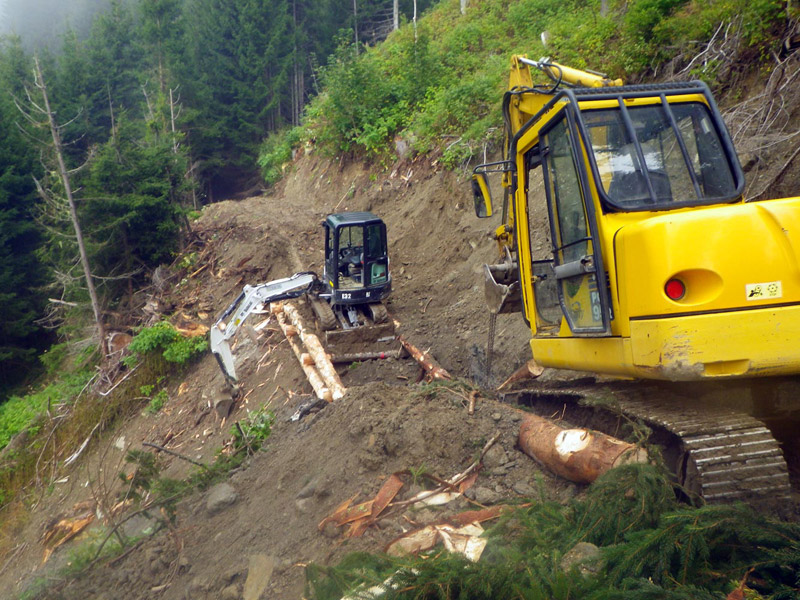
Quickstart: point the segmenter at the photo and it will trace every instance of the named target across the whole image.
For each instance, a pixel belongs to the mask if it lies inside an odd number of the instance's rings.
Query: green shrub
[[[162,321],[151,327],[143,329],[136,334],[128,347],[130,354],[123,360],[124,364],[130,368],[136,365],[143,356],[160,351],[160,355],[165,361],[182,365],[187,363],[197,357],[208,349],[208,343],[206,338],[200,336],[188,338],[183,336],[168,322]]]
[[[60,403],[71,403],[86,386],[93,376],[91,371],[86,370],[72,373],[66,373],[58,380],[39,391],[31,393],[25,396],[15,396],[10,398],[0,406],[0,448],[5,447],[13,436],[27,428],[32,436],[38,431],[36,423],[40,415],[44,414],[48,407]]]
[[[303,139],[303,129],[297,127],[270,133],[266,140],[262,143],[257,161],[266,184],[271,185],[278,181],[283,175],[285,164],[291,161],[293,149],[299,146]]]
[[[147,414],[155,414],[159,412],[163,407],[169,399],[168,392],[164,389],[162,389],[153,396],[150,401],[146,410]]]

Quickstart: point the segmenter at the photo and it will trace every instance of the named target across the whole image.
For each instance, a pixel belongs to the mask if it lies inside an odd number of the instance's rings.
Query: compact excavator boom
[[[531,331],[530,345],[535,361],[544,366],[640,379],[690,382],[799,374],[800,365],[800,198],[744,202],[744,176],[730,136],[706,83],[696,81],[632,86],[544,59],[537,61],[514,55],[503,107],[505,138],[502,161],[477,166],[472,181],[477,217],[491,217],[493,209],[489,174],[501,172],[504,192],[501,224],[495,231],[501,263],[485,266],[486,294],[490,314],[520,310]],[[644,403],[630,400],[625,410],[678,438],[684,446],[674,465],[684,483],[709,499],[736,499],[755,493],[787,497],[789,484],[781,450],[760,422],[737,412],[735,424],[717,411],[694,408],[677,418],[670,402]],[[543,73],[547,82],[535,85],[532,73]],[[542,180],[545,202],[536,193]]]

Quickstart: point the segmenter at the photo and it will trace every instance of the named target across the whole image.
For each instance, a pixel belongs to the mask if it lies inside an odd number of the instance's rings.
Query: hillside
[[[379,551],[400,532],[453,512],[535,498],[567,503],[586,489],[550,475],[516,448],[520,417],[517,410],[482,392],[474,415],[467,414],[466,397],[455,390],[438,392],[417,384],[420,369],[409,359],[356,363],[340,370],[349,391],[345,398],[296,422],[289,419],[310,397],[310,388],[283,337],[270,325],[258,336],[241,333],[235,350],[243,394],[223,422],[209,406],[224,389],[223,376],[211,355],[169,379],[168,400],[156,414],[144,412],[97,438],[75,465],[43,482],[29,513],[20,511],[12,545],[0,559],[0,588],[3,598],[161,598],[254,598],[294,599],[302,597],[306,564],[333,564],[352,551]],[[280,278],[300,270],[321,270],[322,245],[320,222],[331,211],[372,210],[387,222],[394,291],[388,307],[402,334],[431,353],[453,376],[488,389],[529,358],[528,333],[518,314],[499,316],[492,381],[486,382],[484,358],[489,319],[483,307],[482,264],[494,260],[495,246],[489,234],[496,224],[475,219],[467,174],[443,169],[436,154],[398,161],[385,170],[320,157],[313,149],[296,159],[281,182],[266,195],[210,204],[193,224],[194,242],[170,273],[163,274],[154,302],[173,323],[209,325],[246,284]],[[215,506],[217,492],[201,491],[179,501],[173,526],[141,541],[117,557],[102,560],[80,578],[62,580],[58,570],[79,560],[74,551],[100,534],[99,519],[79,537],[57,549],[44,565],[42,535],[56,521],[102,510],[107,516],[121,487],[116,474],[134,472],[123,455],[150,442],[207,465],[232,439],[232,424],[263,406],[276,413],[266,448],[230,474],[228,494]],[[750,97],[754,103],[728,101],[731,128],[742,148],[750,196],[788,194],[800,188],[790,134],[797,129],[797,58],[786,64],[783,81],[762,82],[753,76]],[[494,435],[498,436],[468,497],[442,510],[395,511],[359,538],[344,540],[339,529],[317,526],[347,499],[371,499],[392,473],[407,471],[402,498],[410,498],[424,472],[444,480],[466,469]],[[185,460],[162,452],[163,476],[180,479],[197,470]],[[123,525],[127,536],[136,537],[154,524],[141,514]],[[780,117],[784,133],[755,135],[753,127],[773,123]],[[546,372],[541,381],[574,378],[570,372]],[[763,99],[787,98],[778,108]],[[124,517],[108,517],[112,527]],[[43,581],[53,586],[40,592]]]
[[[302,565],[311,561],[327,562],[357,548],[376,552],[399,532],[402,514],[386,529],[369,531],[363,538],[347,544],[317,531],[316,525],[341,502],[358,493],[364,499],[376,493],[383,478],[398,470],[421,469],[445,479],[469,466],[480,446],[496,433],[501,434],[476,488],[496,502],[501,498],[532,494],[542,471],[514,448],[520,416],[491,400],[481,400],[473,417],[468,416],[463,399],[445,392],[432,399],[416,394],[417,365],[409,359],[356,364],[342,371],[343,382],[350,390],[345,399],[297,423],[286,422],[311,391],[293,355],[277,333],[260,339],[256,348],[245,335],[236,350],[244,397],[225,424],[204,409],[225,381],[210,354],[169,386],[169,400],[157,415],[142,414],[111,434],[41,501],[18,535],[20,549],[2,572],[1,589],[19,591],[36,579],[43,550],[39,543],[44,526],[98,492],[123,466],[121,448],[141,448],[142,442],[153,442],[205,462],[230,436],[230,424],[265,403],[277,416],[267,448],[230,479],[240,498],[234,506],[211,518],[206,512],[202,493],[179,505],[176,529],[146,542],[120,561],[68,586],[61,592],[65,598],[102,598],[108,579],[129,598],[155,598],[152,588],[167,584],[158,597],[180,599],[193,584],[191,598],[216,598],[231,582],[241,584],[249,556],[267,555],[277,564],[266,598],[299,598],[304,579]],[[193,227],[199,239],[197,273],[165,297],[186,320],[208,324],[235,296],[242,285],[281,277],[301,269],[320,269],[322,217],[333,210],[372,210],[387,221],[395,286],[388,308],[403,332],[420,347],[429,350],[454,377],[469,379],[478,374],[489,322],[482,308],[481,266],[494,252],[483,223],[473,217],[469,187],[460,175],[440,169],[430,157],[400,164],[377,181],[360,165],[341,166],[311,155],[300,159],[279,190],[270,195],[208,206]],[[497,375],[504,377],[525,360],[527,335],[516,318],[503,316],[498,326],[495,363]],[[185,461],[165,456],[165,476],[184,477],[191,468]],[[573,486],[543,474],[549,495],[571,497]],[[64,547],[48,561],[45,571],[65,564],[70,551]]]
[[[225,386],[221,372],[210,355],[169,382],[169,399],[157,415],[142,413],[108,434],[39,497],[29,516],[20,520],[14,546],[3,561],[0,579],[4,599],[38,589],[43,580],[76,559],[75,549],[92,536],[91,530],[57,550],[43,566],[41,537],[47,526],[61,518],[79,515],[86,504],[107,506],[114,497],[116,472],[132,470],[123,461],[124,449],[142,449],[144,442],[154,443],[206,464],[231,439],[231,424],[264,404],[277,416],[267,446],[230,475],[232,505],[210,509],[209,492],[198,492],[179,502],[173,527],[144,539],[119,557],[101,562],[77,580],[61,582],[35,598],[270,598],[286,600],[302,597],[307,563],[334,564],[347,553],[359,550],[376,552],[411,525],[480,505],[491,506],[532,496],[566,503],[584,489],[553,476],[515,449],[520,417],[515,409],[481,395],[474,416],[467,415],[466,398],[454,392],[427,393],[417,385],[419,369],[411,359],[359,363],[340,369],[347,397],[295,423],[288,419],[310,396],[310,388],[282,336],[268,328],[256,339],[239,334],[236,356],[243,394],[225,423],[208,406]],[[332,211],[371,210],[387,221],[395,286],[388,308],[404,334],[435,357],[454,377],[481,383],[488,322],[483,308],[481,267],[495,253],[485,222],[475,219],[466,175],[442,169],[434,156],[398,162],[386,171],[371,171],[359,163],[343,164],[316,156],[313,151],[299,158],[279,186],[267,195],[209,205],[192,225],[196,236],[191,267],[172,274],[158,303],[175,308],[168,315],[174,322],[210,325],[244,285],[281,277],[300,270],[321,270],[321,219]],[[371,499],[390,474],[402,471],[428,473],[446,479],[467,468],[485,442],[499,435],[469,496],[440,511],[396,511],[360,537],[345,541],[337,528],[316,526],[346,499]],[[528,356],[526,329],[517,315],[500,315],[495,346],[495,382],[517,368]],[[195,469],[187,461],[161,453],[165,476],[182,479]],[[123,526],[129,536],[148,529],[153,523],[140,515]],[[547,372],[542,379],[571,378],[569,373]],[[409,475],[404,497],[419,485]]]

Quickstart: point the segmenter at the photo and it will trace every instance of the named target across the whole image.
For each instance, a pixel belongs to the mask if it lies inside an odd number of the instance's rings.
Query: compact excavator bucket
[[[521,299],[519,283],[517,278],[516,265],[509,263],[502,263],[494,265],[484,264],[484,293],[487,306],[490,312],[494,314],[517,312],[521,311]]]

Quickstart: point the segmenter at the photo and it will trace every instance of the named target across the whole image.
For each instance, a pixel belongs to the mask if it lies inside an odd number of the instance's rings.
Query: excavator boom
[[[245,285],[242,292],[222,314],[211,329],[210,334],[210,344],[211,350],[227,378],[235,382],[236,376],[233,356],[228,341],[235,333],[244,321],[263,304],[296,298],[311,291],[317,282],[319,277],[314,273],[308,272],[296,273],[290,277],[276,280],[254,286]]]

